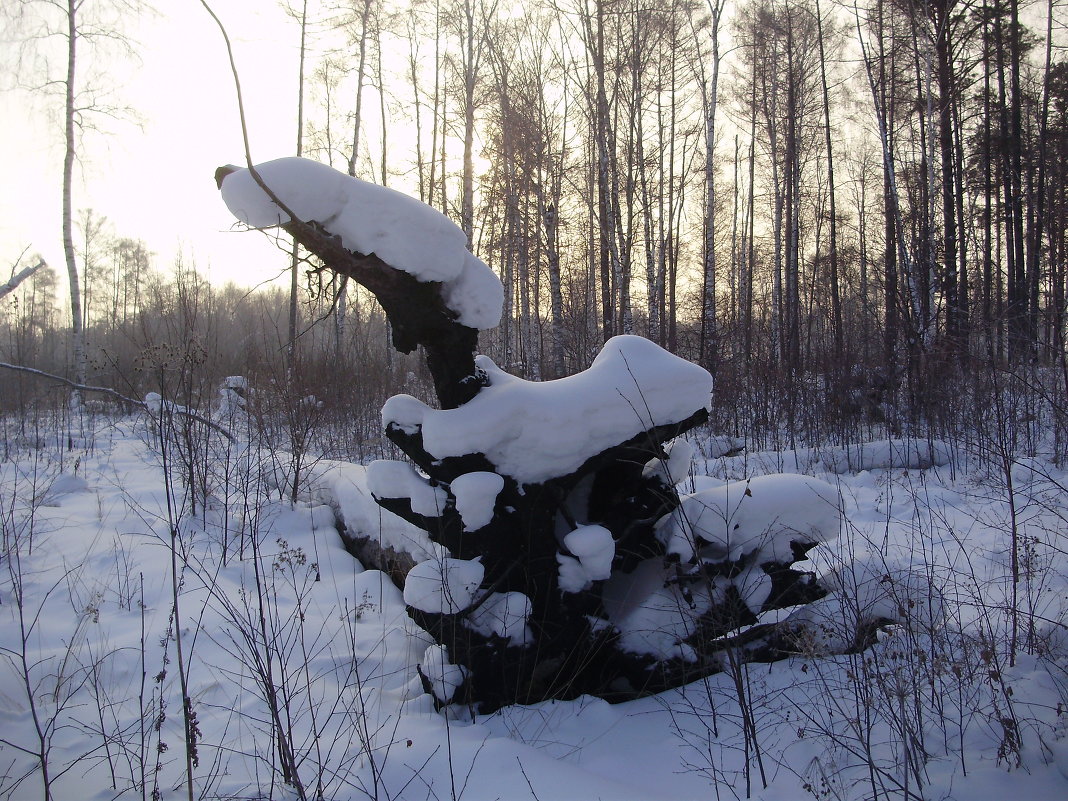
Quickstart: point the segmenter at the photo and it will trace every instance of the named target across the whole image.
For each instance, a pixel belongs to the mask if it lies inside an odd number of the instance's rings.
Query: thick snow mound
[[[563,544],[574,557],[561,554],[557,556],[560,569],[559,588],[566,592],[578,592],[587,589],[593,581],[611,578],[613,560],[615,555],[615,542],[610,530],[598,525],[586,525],[577,528],[565,536]]]
[[[54,479],[42,495],[40,501],[44,506],[59,506],[62,498],[71,494],[85,492],[89,490],[88,482],[82,477],[68,473],[60,473]]]
[[[355,178],[318,162],[290,156],[261,164],[255,168],[266,185],[302,222],[318,222],[327,232],[339,237],[344,248],[366,254],[375,254],[390,266],[403,271],[424,282],[443,282],[442,295],[448,308],[455,312],[460,323],[476,329],[494,328],[499,322],[503,304],[503,287],[494,273],[467,249],[467,237],[461,229],[439,211],[403,193]],[[289,221],[288,215],[261,189],[248,169],[239,169],[223,178],[220,194],[233,216],[255,228],[269,228]]]
[[[479,561],[445,558],[424,561],[414,566],[406,576],[403,596],[406,604],[427,613],[442,614],[455,614],[469,607],[484,576],[484,567]]]
[[[822,452],[822,461],[829,472],[843,474],[865,470],[888,469],[926,469],[949,464],[952,456],[951,448],[943,441],[911,438],[892,440],[884,440],[826,449]]]
[[[472,472],[458,477],[452,481],[451,488],[455,501],[456,510],[461,515],[464,531],[475,531],[485,526],[492,520],[496,499],[504,486],[504,478],[498,474],[489,472]]]
[[[631,574],[616,574],[605,584],[604,606],[610,620],[620,634],[620,644],[625,651],[651,655],[659,659],[678,657],[689,661],[694,658],[693,649],[683,641],[695,632],[697,617],[709,610],[713,601],[709,588],[700,586],[694,588],[689,599],[684,598],[678,586],[667,584],[674,571],[663,564],[661,559],[643,561]]]
[[[463,683],[467,676],[466,668],[452,664],[449,660],[448,650],[442,645],[432,645],[425,652],[419,669],[431,685],[433,695],[442,703],[447,703],[451,701],[456,691]]]
[[[455,278],[444,283],[442,287],[442,295],[448,308],[456,312],[458,321],[463,325],[480,330],[493,329],[499,324],[503,308],[504,296],[503,284],[486,264],[479,258],[468,252],[465,256],[464,264],[460,272]]]
[[[465,625],[484,636],[496,635],[508,640],[511,646],[521,646],[530,643],[533,638],[527,622],[532,610],[532,603],[527,595],[513,591],[504,593],[491,593],[465,620]]]
[[[684,496],[679,507],[658,524],[658,536],[669,554],[677,554],[684,560],[691,560],[699,556],[710,561],[735,560],[754,551],[760,551],[755,563],[791,561],[791,542],[819,543],[838,534],[841,520],[838,492],[832,485],[814,478],[793,474],[758,477],[747,482],[736,482]]]
[[[375,500],[369,488],[368,467],[324,460],[318,463],[309,481],[319,499],[331,506],[341,518],[350,534],[357,537],[368,537],[384,547],[408,554],[417,561],[440,558],[448,554],[442,546],[431,541],[425,532],[380,506]]]
[[[847,475],[864,471],[895,469],[927,469],[949,465],[955,455],[952,447],[943,441],[918,438],[901,438],[840,446],[748,453],[742,455],[709,457],[705,467],[711,473],[724,478],[737,480],[756,475],[773,473],[817,473],[824,472],[840,475]]]
[[[712,379],[706,370],[666,351],[645,338],[627,335],[609,339],[589,369],[569,377],[537,384],[506,374],[484,355],[476,360],[490,382],[469,402],[457,409],[435,410],[406,395],[391,399],[383,408],[383,420],[411,431],[421,426],[424,448],[437,459],[482,452],[501,473],[524,483],[535,483],[574,472],[588,459],[655,426],[681,422],[699,410],[710,408]]]
[[[341,237],[344,248],[367,254],[373,253],[387,263],[424,281],[447,281],[459,276],[465,264],[467,239],[463,231],[440,212],[403,193],[358,179],[310,159],[289,157],[258,164],[256,169],[263,181],[301,221],[317,221],[329,232]],[[288,221],[288,217],[257,184],[248,169],[241,169],[227,176],[222,183],[221,191],[224,202],[237,218],[255,228],[273,227]]]
[[[812,647],[828,653],[839,653],[854,646],[859,631],[866,625],[881,621],[906,624],[918,631],[930,632],[942,625],[945,619],[944,599],[935,575],[910,569],[889,566],[881,559],[857,560],[824,578],[820,582],[833,592],[828,596],[798,609],[788,619],[793,623],[803,625],[809,633]]]
[[[448,496],[444,489],[434,486],[407,463],[391,460],[376,460],[369,465],[367,472],[367,484],[372,495],[377,498],[405,498],[410,500],[412,511],[426,517],[436,517],[440,516],[446,504]]]
[[[667,486],[674,486],[679,484],[688,477],[693,465],[695,450],[692,444],[683,439],[676,439],[666,446],[667,460],[658,458],[648,461],[643,470],[643,478],[657,477]]]

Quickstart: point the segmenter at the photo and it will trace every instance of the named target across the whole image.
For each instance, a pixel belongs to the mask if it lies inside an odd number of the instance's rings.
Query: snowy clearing
[[[843,512],[841,530],[822,530],[815,569],[846,592],[803,613],[822,617],[828,639],[854,605],[910,612],[865,653],[827,658],[805,653],[789,661],[742,668],[744,695],[730,670],[678,690],[615,706],[593,698],[509,708],[473,719],[462,708],[436,713],[423,681],[445,697],[465,672],[410,621],[403,603],[465,606],[478,565],[453,563],[373,503],[364,467],[318,464],[305,499],[290,505],[265,478],[268,455],[251,446],[213,452],[211,494],[195,500],[181,482],[181,454],[142,418],[120,420],[70,438],[77,450],[65,450],[65,436],[15,447],[0,468],[4,552],[0,612],[3,771],[0,798],[42,798],[42,752],[55,798],[177,797],[185,795],[186,738],[180,682],[184,672],[195,725],[193,783],[197,795],[210,798],[298,798],[279,778],[279,731],[307,796],[329,798],[688,799],[726,795],[767,799],[905,797],[940,799],[1063,799],[1068,783],[1068,641],[1064,633],[1066,578],[1062,567],[1066,473],[1039,459],[1027,463],[1032,480],[1017,487],[1027,559],[1019,594],[1019,646],[1013,665],[1004,649],[1012,623],[1006,491],[984,470],[901,469],[819,474]],[[418,581],[402,594],[382,572],[365,570],[341,547],[335,509],[352,529],[422,550],[437,590],[416,598]],[[750,523],[755,532],[780,518],[808,477],[753,480],[751,496],[712,488],[693,496],[710,508],[709,491],[756,506],[766,484],[775,501]],[[529,602],[517,593],[484,599],[471,623],[522,643]],[[663,626],[657,607],[675,603],[656,590],[642,606],[614,610],[638,648],[672,648],[676,634],[640,629],[642,619]],[[572,534],[565,542],[585,580],[600,577],[609,544],[595,526]],[[476,511],[492,498],[492,487],[478,479],[469,496]],[[710,535],[715,527],[692,521],[690,530],[718,547],[735,547]],[[177,572],[177,617],[171,580],[172,556]],[[743,504],[718,514],[743,515]]]

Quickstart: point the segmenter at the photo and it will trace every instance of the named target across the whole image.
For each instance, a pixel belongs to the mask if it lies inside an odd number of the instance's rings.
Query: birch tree
[[[61,237],[68,280],[71,312],[72,367],[76,384],[86,384],[87,360],[83,320],[82,279],[74,239],[75,164],[82,160],[85,132],[100,130],[101,121],[131,116],[129,111],[114,99],[102,74],[105,62],[110,64],[109,77],[118,73],[114,62],[130,62],[134,57],[133,43],[124,33],[124,25],[130,25],[142,11],[140,0],[13,0],[2,13],[20,45],[20,68],[26,72],[20,76],[23,86],[33,91],[61,98],[62,185],[60,202],[61,216]],[[80,404],[80,397],[75,393],[74,400]]]

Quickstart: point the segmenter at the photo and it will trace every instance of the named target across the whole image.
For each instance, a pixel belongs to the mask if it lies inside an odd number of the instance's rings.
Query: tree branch
[[[36,265],[26,267],[17,274],[12,276],[6,283],[0,286],[0,299],[14,291],[20,284],[29,278],[40,269],[47,266],[43,259],[39,259]]]
[[[126,396],[110,388],[80,384],[63,377],[33,368],[4,362],[0,362],[0,368],[26,373],[61,383],[73,389],[83,392],[93,392],[102,393],[121,401],[143,409],[151,414],[148,404],[144,401]],[[171,412],[203,424],[220,434],[231,442],[235,441],[234,435],[223,427],[213,421],[182,407],[174,406],[169,407]]]

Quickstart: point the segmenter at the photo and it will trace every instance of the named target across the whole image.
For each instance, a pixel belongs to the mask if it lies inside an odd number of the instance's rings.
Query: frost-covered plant
[[[60,461],[35,446],[11,454],[16,458],[0,462],[0,598],[0,686],[5,687],[6,720],[0,743],[14,755],[0,779],[0,795],[9,798],[30,797],[57,798],[57,783],[80,763],[105,758],[115,770],[109,745],[114,731],[103,718],[100,694],[104,692],[101,674],[107,671],[118,654],[102,644],[94,651],[89,630],[97,618],[103,593],[98,585],[86,586],[82,566],[57,566],[48,541],[57,534],[43,518],[42,507],[56,505],[61,497],[86,490],[84,480],[59,469]],[[93,733],[75,753],[59,744],[75,730]],[[85,721],[89,695],[93,698],[100,723],[98,731]],[[35,780],[40,781],[39,795],[29,789]]]

